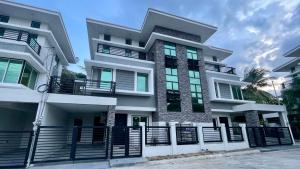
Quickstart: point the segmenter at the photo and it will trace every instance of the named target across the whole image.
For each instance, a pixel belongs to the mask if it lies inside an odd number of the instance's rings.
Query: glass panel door
[[[4,59],[0,58],[0,82],[2,82],[8,65],[8,59]]]
[[[7,70],[5,77],[3,82],[8,83],[18,83],[20,74],[21,74],[22,69],[23,61],[17,60],[10,60]]]
[[[110,69],[104,68],[106,69],[102,69],[100,73],[100,86],[98,86],[102,89],[110,89],[111,85],[112,77],[112,69]]]

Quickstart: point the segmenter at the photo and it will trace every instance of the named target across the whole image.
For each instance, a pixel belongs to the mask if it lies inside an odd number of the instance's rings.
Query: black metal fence
[[[76,78],[63,78],[55,76],[52,76],[50,80],[48,93],[53,93],[67,94],[82,95],[88,95],[90,94],[89,90],[99,89],[101,92],[106,93],[111,95],[115,94],[115,82],[109,81],[92,80],[83,78],[82,79]]]
[[[288,127],[247,127],[246,129],[250,147],[262,147],[266,146],[285,145],[289,145],[293,144],[290,131]]]
[[[75,127],[70,127],[72,128],[57,126],[40,126],[37,130],[36,138],[33,149],[33,154],[31,159],[32,163],[49,162],[65,161],[74,160],[97,159],[106,159],[108,152],[108,141],[109,127],[96,126],[90,127],[91,126]]]
[[[12,40],[18,41],[22,41],[27,43],[32,49],[34,51],[39,55],[40,53],[41,47],[38,43],[33,37],[33,34],[31,34],[28,32],[20,30],[18,30],[7,28],[0,27],[0,38]]]
[[[202,127],[203,137],[204,140],[202,141],[207,142],[223,142],[222,136],[221,133],[221,127]]]
[[[111,158],[115,158],[136,157],[141,157],[142,155],[142,129],[141,127],[133,126],[135,127],[129,126],[115,126],[113,127],[112,127],[111,148]]]
[[[168,126],[146,126],[145,129],[146,129],[145,134],[145,144],[148,145],[156,146],[159,145],[169,145],[171,144],[170,137],[170,127]]]
[[[244,141],[242,130],[242,128],[240,127],[228,127],[226,128],[227,138],[229,142],[237,142]]]
[[[176,131],[177,145],[195,144],[197,144],[199,142],[198,139],[197,127],[178,126],[176,126]]]
[[[32,138],[32,131],[4,131],[0,130],[0,168],[7,168],[24,167],[26,166],[30,149],[31,142]]]

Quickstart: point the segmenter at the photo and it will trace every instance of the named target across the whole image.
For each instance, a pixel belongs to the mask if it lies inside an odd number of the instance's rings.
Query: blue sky
[[[254,66],[258,66],[266,68],[270,70],[281,63],[286,60],[281,55],[288,50],[300,43],[300,0],[294,0],[215,0],[162,0],[100,0],[33,0],[16,0],[19,2],[31,5],[61,12],[76,56],[80,58],[79,65],[83,65],[84,58],[90,58],[85,18],[91,18],[139,29],[141,26],[148,8],[152,8],[213,25],[218,27],[218,31],[205,43],[215,46],[233,50],[233,55],[224,61],[229,65],[237,68],[239,74],[242,75],[245,68]],[[77,71],[83,71],[77,66],[71,66],[70,69]]]

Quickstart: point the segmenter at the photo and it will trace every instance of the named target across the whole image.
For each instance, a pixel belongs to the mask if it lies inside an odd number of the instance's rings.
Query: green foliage
[[[284,90],[282,94],[283,99],[283,103],[286,105],[288,113],[291,114],[300,114],[300,78],[294,78],[290,88]]]
[[[61,78],[64,79],[69,79],[82,78],[86,78],[86,75],[81,73],[77,73],[67,69],[63,69],[62,72]]]
[[[267,70],[260,68],[253,68],[248,72],[246,73],[243,81],[246,82],[250,83],[250,84],[246,86],[246,88],[241,91],[243,91],[243,95],[245,100],[252,100],[262,104],[277,104],[277,99],[271,94],[265,91],[258,89],[261,87],[269,86],[268,85],[267,81],[270,79],[267,77],[266,76]]]

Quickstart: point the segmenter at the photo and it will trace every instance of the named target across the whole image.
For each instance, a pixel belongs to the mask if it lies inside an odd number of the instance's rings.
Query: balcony
[[[29,32],[24,31],[20,30],[16,30],[7,28],[0,27],[0,38],[5,39],[13,40],[18,41],[26,42],[31,48],[33,51],[39,55],[40,54],[41,46],[33,37],[34,35],[29,33]]]
[[[51,93],[63,94],[78,95],[93,95],[92,91],[96,90],[100,92],[111,96],[115,94],[115,86],[116,88],[115,82],[109,81],[92,80],[83,78],[63,78],[55,76],[52,76],[50,80],[48,92]]]
[[[124,57],[137,59],[144,60],[153,61],[146,53],[133,50],[122,48],[112,46],[108,45],[98,44],[97,49],[97,53],[101,53]]]
[[[216,65],[207,63],[205,65],[206,70],[218,72],[230,74],[236,75],[236,71],[235,68],[231,67],[224,66],[220,65]]]

